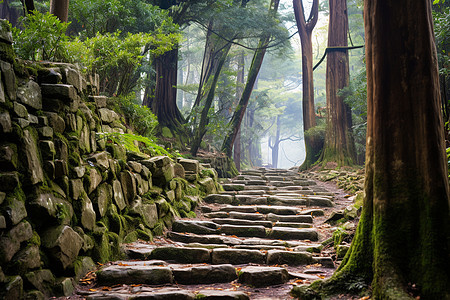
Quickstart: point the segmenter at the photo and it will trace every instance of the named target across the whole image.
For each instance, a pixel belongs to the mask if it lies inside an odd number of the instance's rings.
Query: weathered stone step
[[[124,287],[118,287],[119,291],[91,291],[81,293],[79,294],[85,296],[85,299],[94,300],[113,300],[131,299],[135,300],[140,299],[169,300],[192,300],[196,299],[215,300],[219,299],[222,300],[248,300],[249,296],[245,292],[239,291],[231,291],[215,290],[214,287],[196,292],[171,287],[165,288],[154,288],[146,286],[136,286],[132,288],[131,293],[124,291]]]
[[[223,189],[226,191],[240,191],[244,190],[245,187],[248,187],[244,184],[229,183],[227,184],[222,184]]]
[[[318,241],[319,237],[318,233],[315,229],[311,228],[302,228],[278,227],[273,227],[269,235],[269,237],[273,239],[292,240],[303,240]]]
[[[214,218],[216,219],[211,219],[211,221],[217,224],[221,224],[240,225],[244,225],[242,226],[249,225],[254,225],[263,226],[267,228],[271,228],[273,224],[271,221],[265,221],[245,220],[241,219],[223,218]]]
[[[257,226],[245,225],[247,226],[231,225],[225,224],[220,227],[219,228],[219,232],[222,233],[229,235],[234,235],[240,237],[266,237],[266,228],[263,226]]]
[[[173,223],[172,227],[172,231],[179,232],[189,232],[199,234],[212,234],[217,233],[217,230],[218,226],[216,223],[212,222],[205,221],[187,220],[177,220]]]
[[[302,215],[279,215],[271,213],[270,212],[267,216],[267,220],[274,222],[280,221],[281,222],[286,222],[305,223],[313,223],[313,219],[311,215],[306,215],[308,214]]]
[[[104,268],[97,272],[97,280],[99,285],[129,284],[145,284],[156,285],[169,283],[173,283],[173,277],[171,269],[167,267],[150,266],[140,265],[112,265]]]
[[[261,213],[262,214],[267,214],[272,213],[280,215],[296,215],[299,211],[299,209],[291,207],[285,206],[278,206],[262,205],[258,205],[257,208],[257,212]]]
[[[334,206],[333,202],[329,199],[324,197],[309,196],[305,197],[297,196],[289,196],[283,195],[281,196],[271,196],[267,197],[267,203],[273,205],[280,205],[303,206],[313,206],[330,207]]]
[[[212,264],[230,264],[237,265],[253,263],[258,264],[266,264],[266,254],[258,250],[242,249],[228,249],[222,248],[212,250],[211,258]]]
[[[270,185],[277,187],[288,187],[293,185],[295,184],[291,181],[270,181]]]
[[[272,187],[265,185],[244,185],[244,189],[242,190],[261,190],[268,191],[270,190],[275,188],[273,187]]]
[[[238,180],[263,180],[263,177],[261,176],[245,175],[239,175],[235,178]]]
[[[265,216],[262,214],[257,212],[255,213],[244,213],[240,212],[230,211],[229,213],[229,217],[235,219],[255,220],[265,220]]]
[[[300,228],[312,228],[312,224],[310,223],[305,223],[287,222],[281,222],[278,221],[272,226],[277,227],[283,227]]]
[[[289,279],[289,274],[287,270],[283,268],[279,267],[270,267],[251,266],[243,268],[238,272],[240,273],[238,281],[245,284],[257,287],[261,287],[280,284],[286,283]]]
[[[228,264],[224,264],[220,265],[211,265],[197,266],[187,267],[183,266],[175,267],[172,270],[174,281],[179,284],[200,284],[217,283],[230,282],[237,279],[236,269],[232,265]]]
[[[260,196],[246,195],[236,195],[234,198],[233,204],[240,205],[264,205],[268,203],[267,198],[267,197]]]
[[[238,195],[259,195],[261,196],[266,193],[266,190],[242,190],[244,191],[240,191],[239,190]]]
[[[189,248],[181,247],[166,246],[162,247],[158,247],[152,250],[149,256],[150,259],[154,259],[167,261],[171,261],[179,263],[209,263],[211,260],[211,251],[207,249],[201,248]]]

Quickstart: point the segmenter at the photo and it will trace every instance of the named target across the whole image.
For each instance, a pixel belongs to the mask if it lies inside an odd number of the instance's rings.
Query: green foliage
[[[434,10],[433,12],[434,28],[436,42],[439,65],[439,70],[440,74],[446,77],[450,76],[450,56],[448,52],[450,43],[450,7],[449,6]],[[439,3],[444,3],[444,1],[434,1],[434,4]]]
[[[450,147],[445,149],[447,150],[446,151],[448,163],[448,176],[450,179]]]
[[[63,23],[55,16],[47,12],[45,14],[35,11],[31,14],[29,14],[25,17],[21,17],[19,21],[21,24],[22,29],[18,27],[13,28],[14,49],[19,56],[25,59],[37,61],[38,60],[57,60],[61,55],[60,51],[64,43],[68,38],[65,34],[69,23]]]
[[[140,104],[136,98],[134,94],[130,94],[126,96],[117,97],[115,102],[119,106],[119,110],[124,113],[127,120],[127,124],[131,125],[136,132],[141,135],[146,136],[153,136],[155,130],[158,125],[157,117],[153,114],[149,108]]]
[[[147,154],[151,156],[165,155],[174,158],[172,157],[180,156],[176,151],[173,153],[168,152],[165,148],[157,144],[150,138],[138,135],[130,134],[124,134],[116,132],[110,133],[103,132],[105,133],[97,133],[106,139],[107,143],[114,143],[122,145],[128,151],[143,153]]]

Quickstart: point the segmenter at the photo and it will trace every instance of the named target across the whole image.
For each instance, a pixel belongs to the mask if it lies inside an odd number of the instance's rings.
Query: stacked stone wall
[[[220,188],[217,182],[217,172],[202,165],[198,161],[180,158],[172,159],[166,156],[151,157],[143,153],[128,151],[123,145],[116,143],[104,134],[113,132],[122,133],[129,131],[122,122],[123,118],[107,106],[111,99],[98,95],[98,76],[82,76],[76,66],[68,64],[22,62],[13,56],[11,34],[7,24],[0,21],[0,261],[0,297],[7,299],[35,298],[42,299],[55,295],[71,295],[75,283],[97,264],[122,257],[121,244],[139,239],[150,240],[170,226],[176,216],[190,216],[203,195],[216,192]]]

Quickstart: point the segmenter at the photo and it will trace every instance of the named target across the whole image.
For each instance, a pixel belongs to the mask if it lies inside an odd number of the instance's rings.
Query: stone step
[[[317,231],[313,228],[300,228],[280,227],[273,227],[269,235],[269,237],[273,239],[290,240],[304,240],[317,241],[319,240],[319,236]]]
[[[270,181],[269,184],[276,187],[288,187],[293,185],[295,184],[291,181]]]
[[[239,190],[238,195],[259,195],[261,196],[266,193],[266,190],[242,190],[244,191],[240,191]]]
[[[303,215],[279,215],[271,213],[269,213],[266,217],[268,221],[276,222],[278,221],[282,222],[299,223],[313,223],[313,219],[312,216],[307,214]]]
[[[283,227],[300,228],[312,228],[312,224],[310,223],[305,223],[287,222],[281,222],[278,221],[272,226],[277,227]]]
[[[265,220],[265,216],[262,214],[257,212],[255,213],[247,213],[231,211],[229,213],[229,218],[237,219],[254,220]]]
[[[228,235],[232,235],[240,237],[266,237],[266,228],[263,226],[259,226],[245,225],[247,226],[233,225],[225,224],[218,228],[220,233],[222,233]]]
[[[264,180],[263,177],[259,176],[247,175],[239,175],[235,178],[238,180]]]
[[[229,183],[227,184],[222,184],[223,189],[226,191],[240,191],[244,190],[247,186],[248,185],[242,184]]]
[[[264,205],[268,204],[268,202],[267,197],[248,195],[236,195],[234,199],[233,204],[240,205]]]
[[[173,283],[173,277],[171,269],[167,267],[136,265],[113,265],[103,268],[97,272],[97,281],[99,285],[129,284],[141,284],[158,285],[162,284]]]
[[[172,225],[172,230],[176,232],[189,232],[199,234],[213,234],[217,232],[218,227],[217,223],[207,221],[187,220],[176,220]]]
[[[207,249],[201,248],[191,248],[167,246],[157,247],[158,248],[153,249],[148,257],[152,259],[177,262],[178,263],[207,263],[211,262],[211,251]]]
[[[272,189],[274,189],[274,187],[272,187],[265,185],[245,185],[243,190],[261,190],[268,191]]]
[[[255,206],[251,206],[247,205],[239,206],[230,205],[220,208],[220,211],[228,212],[232,212],[232,211],[236,212],[249,213],[256,213],[257,211],[257,207]]]
[[[262,287],[286,283],[289,279],[289,275],[288,271],[284,268],[278,267],[270,267],[252,266],[247,267],[243,268],[239,271],[239,277],[238,281],[242,283],[256,287]]]
[[[291,207],[285,206],[278,206],[262,205],[258,205],[257,208],[257,212],[261,213],[262,214],[267,214],[272,213],[280,215],[296,215],[299,211],[299,209]]]
[[[245,220],[241,219],[223,218],[214,218],[216,219],[211,219],[211,221],[217,224],[221,224],[240,225],[244,226],[247,225],[254,225],[263,226],[267,228],[271,228],[273,224],[271,221],[265,221]]]

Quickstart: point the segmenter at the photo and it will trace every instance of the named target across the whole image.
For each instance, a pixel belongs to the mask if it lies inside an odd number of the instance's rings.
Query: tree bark
[[[155,92],[155,96],[152,102],[152,111],[157,117],[159,122],[162,126],[166,126],[173,130],[177,130],[185,122],[176,104],[176,96],[178,53],[178,47],[155,58],[156,79]]]
[[[231,158],[234,141],[241,124],[246,109],[263,60],[265,55],[267,45],[269,44],[270,39],[270,35],[266,35],[260,38],[257,49],[254,54],[245,85],[242,96],[239,101],[238,105],[229,124],[229,129],[222,145],[221,151]],[[279,0],[271,0],[269,8],[269,15],[276,14],[279,4]]]
[[[244,54],[242,50],[238,56],[237,67],[238,70],[236,78],[236,102],[238,102],[241,97],[243,92],[244,76],[245,59]],[[241,159],[242,155],[241,146],[241,128],[239,128],[235,141],[234,146],[233,159],[235,163],[237,170],[241,171],[240,164],[241,166]],[[248,152],[249,150],[249,159],[251,162],[250,154],[251,152],[252,142],[250,137]],[[248,119],[248,112],[247,117]]]
[[[311,38],[313,30],[318,20],[318,12],[319,2],[318,0],[314,0],[308,20],[305,20],[303,4],[303,0],[294,0],[293,3],[294,12],[301,42],[302,54],[302,92],[303,98],[302,102],[303,116],[303,127],[304,133],[311,128],[316,126],[316,118],[314,100],[313,62],[312,42]],[[315,136],[305,134],[305,141],[306,157],[301,169],[306,169],[312,166],[318,158],[320,152],[323,144],[322,140]]]
[[[347,86],[349,82],[349,74],[348,53],[347,49],[328,51],[327,64],[326,88],[327,108],[327,124],[324,147],[320,160],[323,165],[332,162],[334,167],[354,164],[356,154],[352,132],[352,119],[350,107],[344,103],[343,98],[337,95],[338,91]],[[330,12],[328,40],[328,47],[347,47],[348,20],[346,0],[329,0]]]
[[[50,13],[58,17],[61,21],[62,22],[68,22],[68,18],[69,0],[51,0],[50,3]]]
[[[440,111],[440,96],[436,53],[432,25],[431,2],[427,0],[365,0],[364,14],[365,24],[368,112],[365,193],[362,215],[352,245],[338,270],[331,279],[321,284],[316,284],[318,290],[334,292],[344,289],[359,280],[372,285],[373,299],[418,299],[450,299],[450,215],[449,190],[442,117]],[[408,294],[408,287],[414,284],[417,288],[417,295]]]
[[[0,18],[5,19],[6,19],[11,23],[13,27],[16,27],[19,16],[19,10],[15,8],[10,6],[10,4],[11,0],[3,0],[0,4]]]

